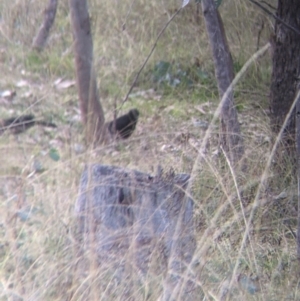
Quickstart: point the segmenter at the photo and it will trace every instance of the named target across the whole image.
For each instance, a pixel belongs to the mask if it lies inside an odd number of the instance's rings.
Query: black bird
[[[132,109],[126,114],[119,117],[114,121],[109,122],[108,124],[108,128],[109,130],[112,134],[117,133],[121,138],[125,139],[131,136],[131,135],[134,131],[139,117],[139,111],[136,109]]]
[[[54,124],[50,122],[37,120],[36,121],[35,116],[30,114],[31,115],[24,115],[17,117],[13,117],[1,120],[0,121],[0,135],[4,133],[4,132],[8,130],[12,133],[14,134],[18,134],[23,132],[35,125],[40,125],[48,127],[56,128],[57,126]]]

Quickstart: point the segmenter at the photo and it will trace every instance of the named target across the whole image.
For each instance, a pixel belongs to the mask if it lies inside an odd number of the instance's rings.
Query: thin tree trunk
[[[230,85],[234,77],[233,64],[231,55],[221,18],[218,11],[215,6],[214,0],[202,0],[202,7],[203,13],[213,55],[215,70],[220,98],[222,99],[227,90],[221,112],[221,143],[231,162],[235,166],[242,158],[244,154],[244,147],[239,124],[233,98],[233,90],[231,89],[227,91]]]
[[[38,51],[42,51],[44,47],[48,38],[50,30],[54,22],[57,9],[58,0],[49,0],[48,6],[47,7],[44,11],[44,18],[43,23],[39,29],[38,33],[35,38],[34,38],[32,47]]]
[[[87,0],[70,0],[69,2],[71,14],[71,20],[73,32],[77,82],[79,93],[79,101],[82,119],[86,132],[86,140],[88,144],[100,142],[102,140],[104,132],[104,113],[99,98],[99,93],[97,88],[96,77],[93,67],[93,44],[91,32],[90,19],[88,12]]]

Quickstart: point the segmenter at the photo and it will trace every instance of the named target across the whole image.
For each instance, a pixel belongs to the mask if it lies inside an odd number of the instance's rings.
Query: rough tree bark
[[[271,127],[276,135],[279,131],[290,109],[295,97],[296,89],[300,74],[300,36],[294,31],[288,28],[283,24],[277,20],[275,22],[275,33],[272,41],[273,59],[273,68],[271,80],[270,98],[271,120]],[[300,31],[300,2],[297,0],[278,0],[277,17]],[[283,145],[291,156],[295,151],[295,112],[294,110],[285,129],[285,134],[283,138]]]
[[[87,2],[86,0],[69,0],[69,4],[71,13],[71,20],[74,39],[74,46],[76,67],[77,83],[79,94],[79,99],[82,121],[85,127],[86,133],[86,140],[89,145],[94,144],[101,141],[106,133],[104,125],[104,113],[99,98],[99,94],[96,81],[96,77],[93,68],[93,45],[90,21]]]
[[[137,171],[102,165],[93,165],[87,167],[83,173],[81,179],[79,196],[75,207],[78,220],[80,245],[82,249],[80,253],[81,261],[86,257],[87,263],[83,264],[83,269],[87,269],[91,262],[91,254],[95,253],[99,265],[96,269],[102,285],[107,278],[107,286],[98,289],[107,292],[107,298],[111,290],[115,292],[120,287],[126,287],[126,292],[123,296],[118,296],[117,300],[141,300],[141,296],[134,299],[136,283],[148,286],[149,279],[161,279],[159,283],[160,289],[154,287],[155,291],[161,290],[161,300],[196,300],[193,291],[193,277],[190,273],[191,267],[189,267],[195,250],[195,243],[193,219],[193,201],[186,195],[185,191],[190,175],[182,174],[177,175],[171,174],[164,176],[159,175],[154,177]],[[136,290],[141,292],[141,287]],[[111,287],[114,282],[115,287]]]
[[[32,47],[38,51],[42,51],[44,47],[48,38],[50,30],[54,22],[55,17],[57,9],[58,0],[49,0],[48,6],[47,7],[44,11],[44,18],[43,23],[39,29],[39,30],[35,38],[34,38]]]
[[[213,55],[215,70],[220,98],[222,99],[224,95],[231,83],[234,77],[233,64],[231,55],[221,18],[218,11],[215,6],[214,0],[202,0],[202,8],[208,35]],[[241,135],[237,114],[234,104],[233,95],[233,91],[231,88],[227,93],[221,111],[221,143],[231,162],[235,166],[242,158],[244,154],[244,148],[243,139]]]
[[[297,227],[297,253],[299,272],[300,270],[300,84],[298,84],[297,88],[298,96],[297,94],[296,113],[296,141],[297,161],[297,172],[298,192],[298,206]]]

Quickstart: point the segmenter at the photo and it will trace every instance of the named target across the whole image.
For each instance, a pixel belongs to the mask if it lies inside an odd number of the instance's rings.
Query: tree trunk
[[[88,144],[91,144],[99,142],[103,139],[106,127],[104,127],[104,113],[99,98],[99,93],[97,88],[96,77],[93,67],[93,45],[89,14],[88,13],[87,0],[70,0],[69,2],[71,14],[71,18],[74,40],[74,45],[76,68],[77,82],[79,93],[79,99],[81,115],[86,132],[86,140]]]
[[[273,59],[273,68],[271,82],[270,100],[271,118],[271,126],[274,133],[277,134],[280,130],[295,98],[296,89],[300,73],[300,35],[288,28],[283,24],[276,20],[275,23],[275,33],[272,41]],[[299,19],[300,13],[300,2],[297,0],[278,0],[277,16],[286,23],[300,31],[300,23]],[[284,147],[288,150],[290,155],[295,153],[295,109],[291,115],[284,132],[285,134],[283,138]]]
[[[231,162],[234,166],[241,160],[244,154],[244,150],[243,139],[241,135],[240,128],[233,99],[233,90],[229,87],[234,77],[232,58],[226,37],[222,21],[218,11],[215,6],[214,0],[202,0],[202,8],[208,35],[213,55],[216,76],[218,85],[219,95],[223,102],[221,113],[221,143]]]
[[[298,192],[298,207],[297,226],[297,238],[296,236],[297,242],[297,251],[298,265],[299,269],[298,270],[300,275],[300,87],[299,83],[297,88],[298,96],[297,94],[296,113],[296,138],[297,162],[297,172]]]
[[[43,23],[40,28],[36,37],[34,38],[32,47],[38,51],[41,51],[44,47],[48,38],[50,30],[54,22],[55,17],[57,9],[57,6],[58,0],[49,0],[48,6],[47,7],[44,12],[44,18]]]
[[[176,175],[170,174],[165,176],[159,175],[153,177],[147,174],[132,170],[128,170],[117,167],[101,165],[93,165],[87,167],[83,173],[81,179],[79,196],[75,208],[78,219],[79,237],[81,249],[80,258],[87,261],[82,265],[85,272],[95,260],[99,265],[96,269],[99,274],[95,276],[102,284],[102,288],[94,288],[107,292],[108,300],[110,283],[115,283],[116,287],[110,289],[114,291],[126,287],[126,293],[118,300],[142,300],[141,296],[134,298],[136,288],[134,284],[138,283],[145,286],[149,289],[148,279],[161,279],[158,284],[160,289],[156,286],[152,287],[156,292],[160,291],[161,300],[195,300],[195,296],[191,292],[194,285],[192,281],[193,277],[189,271],[195,248],[195,243],[193,219],[193,201],[184,193],[189,179],[189,175],[183,174]],[[190,298],[185,294],[188,290]],[[140,286],[137,291],[143,291]],[[108,286],[104,285],[106,280]],[[93,278],[90,283],[94,283]]]

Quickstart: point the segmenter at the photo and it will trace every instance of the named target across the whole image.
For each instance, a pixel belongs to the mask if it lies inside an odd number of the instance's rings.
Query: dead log
[[[75,210],[78,220],[78,232],[82,258],[90,258],[86,261],[91,262],[90,255],[96,257],[97,267],[104,276],[104,270],[110,270],[113,279],[110,279],[109,284],[116,283],[120,286],[125,280],[128,290],[124,294],[124,300],[130,297],[131,301],[139,298],[132,297],[134,294],[128,284],[129,278],[135,277],[134,281],[141,283],[154,274],[160,277],[160,300],[189,300],[187,291],[191,291],[193,285],[187,268],[190,264],[195,250],[193,215],[193,200],[184,193],[190,176],[186,174],[171,174],[152,176],[138,171],[103,165],[90,165],[84,171],[81,178],[79,196],[76,203]],[[105,291],[110,292],[109,287],[103,287]]]
[[[30,114],[26,115],[24,115],[12,117],[5,119],[0,119],[0,136],[6,132],[7,131],[8,131],[13,134],[19,134],[24,132],[35,125],[45,126],[46,127],[57,128],[56,124],[47,121],[41,120],[36,119],[34,115]]]

